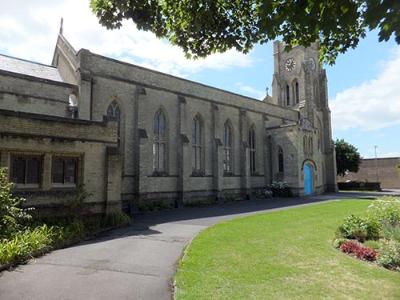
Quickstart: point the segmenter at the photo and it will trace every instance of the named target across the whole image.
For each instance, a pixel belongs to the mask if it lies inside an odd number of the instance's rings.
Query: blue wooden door
[[[313,167],[309,164],[307,162],[304,166],[304,193],[305,195],[309,195],[313,194],[313,189],[314,185],[313,180],[314,176],[313,175]]]

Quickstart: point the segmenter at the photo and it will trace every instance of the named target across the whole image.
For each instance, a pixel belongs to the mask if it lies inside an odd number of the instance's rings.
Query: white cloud
[[[338,93],[335,98],[331,103],[332,117],[333,126],[335,130],[344,130],[352,128],[358,128],[364,130],[375,130],[400,124],[400,47],[393,49],[393,54],[390,60],[382,63],[382,69],[376,78],[366,81],[359,85],[350,88]]]
[[[167,41],[158,39],[150,32],[138,31],[133,23],[126,21],[120,30],[109,31],[99,25],[97,19],[90,10],[89,1],[73,0],[56,1],[52,0],[22,0],[2,2],[0,14],[0,52],[19,57],[47,63],[51,61],[54,46],[59,27],[60,18],[64,17],[64,34],[75,48],[86,48],[96,53],[138,64],[172,74],[183,76],[207,69],[219,70],[234,67],[246,67],[252,65],[253,60],[250,56],[233,51],[229,51],[223,54],[211,55],[205,59],[193,60],[187,60],[181,50],[177,47],[171,46]]]
[[[249,95],[247,96],[252,97],[261,100],[265,98],[266,96],[266,91],[259,90],[251,86],[243,84],[244,83],[238,82],[237,81],[236,86],[244,95]]]

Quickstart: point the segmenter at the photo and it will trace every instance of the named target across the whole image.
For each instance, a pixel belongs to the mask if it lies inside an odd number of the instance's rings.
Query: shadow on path
[[[88,244],[106,240],[128,236],[139,235],[154,235],[161,232],[151,228],[158,224],[172,223],[205,226],[209,226],[223,220],[227,220],[239,216],[243,216],[266,211],[276,210],[333,200],[344,199],[375,199],[380,196],[388,194],[389,193],[369,192],[342,192],[338,193],[328,193],[316,196],[289,198],[279,198],[248,200],[218,204],[202,207],[191,207],[138,214],[134,216],[133,222],[130,226],[105,233],[94,239],[79,244]]]
[[[95,238],[68,248],[57,250],[18,268],[14,271],[7,271],[0,273],[0,298],[9,300],[76,299],[94,300],[123,299],[171,299],[172,291],[171,280],[176,270],[176,263],[186,245],[202,230],[216,223],[236,217],[306,205],[337,199],[373,199],[384,193],[349,193],[327,194],[304,198],[280,198],[243,201],[203,207],[187,208],[137,215],[130,226],[105,233]]]

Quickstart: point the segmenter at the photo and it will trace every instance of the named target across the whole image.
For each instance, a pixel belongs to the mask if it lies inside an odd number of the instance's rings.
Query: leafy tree
[[[11,237],[24,228],[23,224],[32,218],[27,212],[32,209],[26,209],[19,207],[24,200],[24,199],[12,196],[12,190],[13,184],[9,182],[7,174],[6,169],[0,167],[0,241],[3,239],[10,238]]]
[[[231,0],[91,0],[91,8],[98,18],[100,23],[110,29],[120,28],[124,19],[131,19],[140,30],[152,31],[159,37],[168,39],[172,43],[181,47],[189,57],[203,57],[216,52],[223,52],[231,48],[246,53],[257,43],[265,43],[281,36],[289,48],[298,44],[308,46],[316,40],[320,40],[321,60],[333,64],[338,54],[346,52],[350,48],[355,48],[361,38],[365,37],[366,30],[379,29],[379,41],[388,41],[393,34],[400,45],[400,1],[394,0]]]
[[[344,176],[347,171],[354,172],[358,172],[361,161],[361,157],[359,152],[357,148],[341,139],[342,140],[336,140],[335,145],[336,155],[337,171],[337,175]]]

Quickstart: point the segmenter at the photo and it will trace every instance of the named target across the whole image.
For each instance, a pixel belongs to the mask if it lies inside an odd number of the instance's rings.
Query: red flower
[[[356,242],[352,241],[347,241],[340,246],[340,250],[345,253],[352,254],[353,254],[358,258],[364,260],[370,261],[374,261],[376,260],[377,252],[373,249],[364,246]]]

